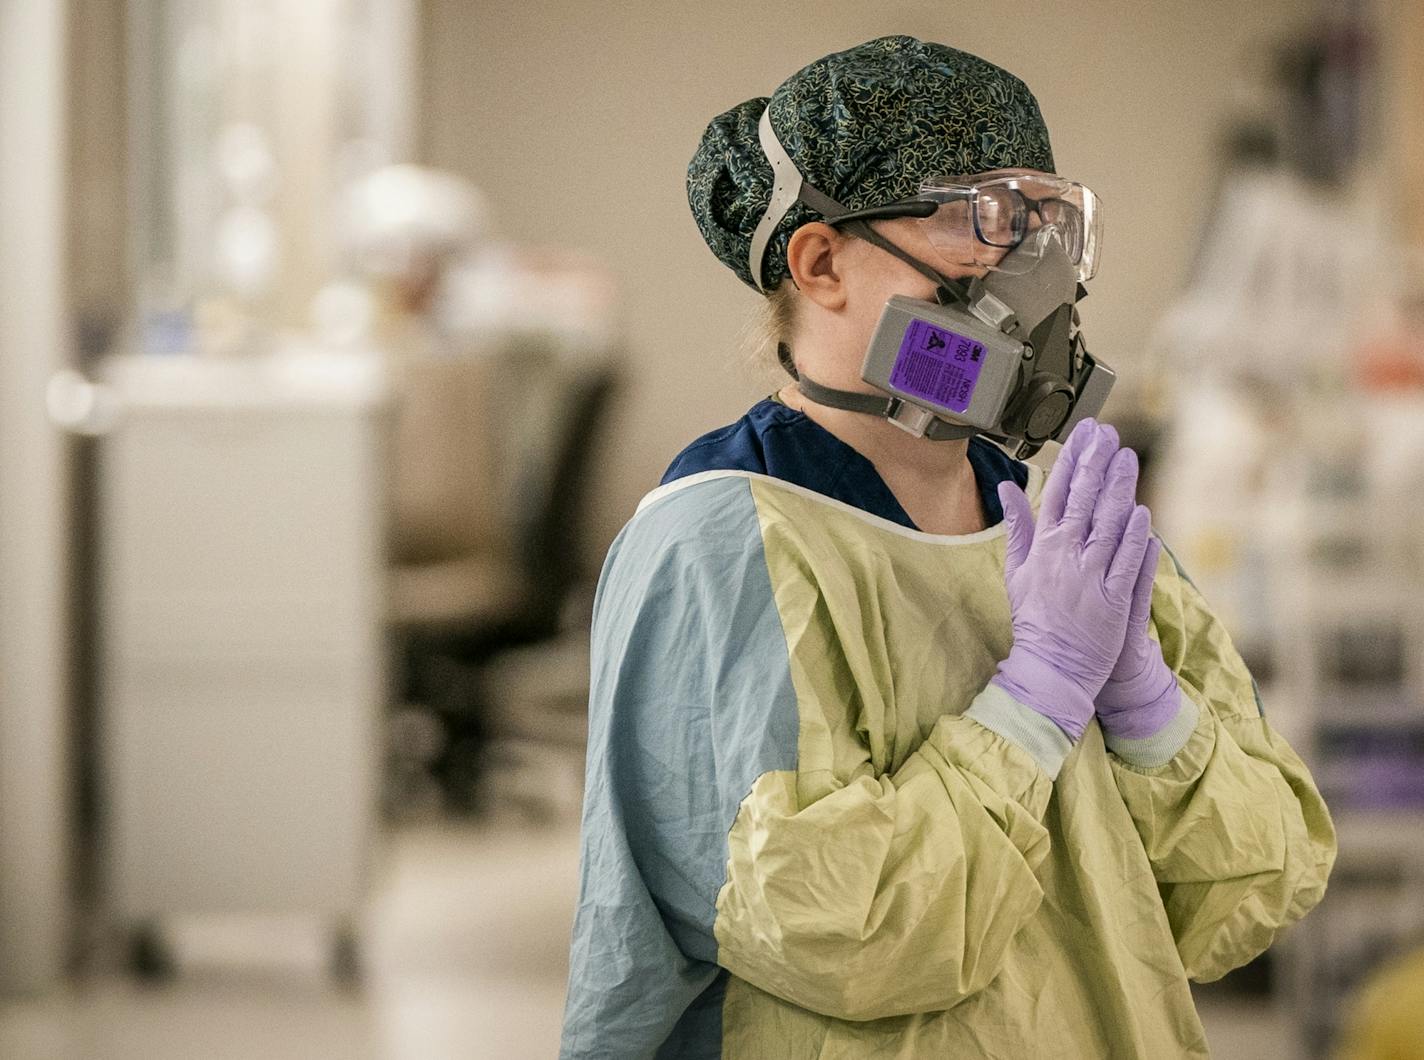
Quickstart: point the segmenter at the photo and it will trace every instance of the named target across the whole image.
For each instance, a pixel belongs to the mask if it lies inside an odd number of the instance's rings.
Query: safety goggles
[[[840,214],[827,219],[833,226],[858,221],[911,217],[923,220],[929,240],[946,262],[956,266],[1010,272],[1024,272],[1035,264],[1033,255],[1007,253],[1024,244],[1041,246],[1049,239],[1057,240],[1075,266],[1080,282],[1091,278],[1096,271],[1101,241],[1102,209],[1100,199],[1083,184],[1049,175],[995,171],[970,177],[928,178],[922,182],[918,194],[910,199]]]

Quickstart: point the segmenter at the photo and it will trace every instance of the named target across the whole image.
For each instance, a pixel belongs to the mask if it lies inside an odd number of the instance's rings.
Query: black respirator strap
[[[847,232],[881,249],[909,265],[936,284],[936,299],[941,306],[956,303],[967,305],[970,300],[968,283],[947,277],[929,265],[921,261],[875,230],[865,221],[854,221],[843,225]],[[835,225],[836,221],[832,219],[827,222]]]
[[[969,300],[968,285],[962,281],[949,278],[904,250],[871,227],[867,220],[847,221],[843,226],[846,231],[858,238],[882,249],[909,265],[936,284],[939,304],[949,304],[955,301],[967,304]],[[838,216],[852,212],[803,178],[796,187],[795,197],[822,215],[827,223],[834,227],[839,225]]]
[[[907,403],[896,397],[884,397],[868,393],[847,391],[824,386],[800,375],[797,384],[799,391],[807,398],[815,403],[839,409],[893,420]],[[951,424],[937,417],[931,419],[924,429],[924,436],[937,441],[967,438],[979,433],[978,428]]]
[[[957,426],[936,418],[926,429],[925,436],[935,441],[940,441],[970,438],[980,433],[976,428],[965,426]]]

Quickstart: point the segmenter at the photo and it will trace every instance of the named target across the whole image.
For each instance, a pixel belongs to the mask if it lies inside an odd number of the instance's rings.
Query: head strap
[[[748,262],[750,273],[759,290],[765,294],[767,290],[762,281],[762,268],[766,248],[777,227],[788,212],[801,198],[804,182],[803,177],[773,131],[768,105],[759,121],[759,140],[763,151],[772,166],[774,177],[772,196],[751,240]]]
[[[935,441],[957,440],[974,436],[980,431],[972,426],[954,424],[936,417],[931,413],[897,397],[877,395],[828,387],[815,382],[802,374],[798,379],[797,388],[806,398],[820,405],[884,418],[915,436],[923,436]]]
[[[766,249],[777,227],[797,202],[803,202],[822,215],[828,223],[835,224],[840,216],[849,213],[846,207],[821,191],[804,178],[773,131],[769,105],[763,112],[758,124],[759,140],[763,151],[773,169],[774,179],[772,196],[751,240],[748,260],[749,272],[763,295],[768,291],[762,281],[762,270]],[[852,221],[845,226],[852,234],[885,250],[913,267],[939,285],[938,300],[943,304],[968,301],[967,284],[949,278],[909,254],[879,234],[863,221]]]

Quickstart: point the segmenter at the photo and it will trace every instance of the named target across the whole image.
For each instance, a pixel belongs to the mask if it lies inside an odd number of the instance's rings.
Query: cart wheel
[[[171,950],[163,938],[156,924],[145,924],[135,930],[131,939],[129,959],[130,970],[141,980],[150,983],[158,983],[168,981],[176,975],[177,967]]]
[[[333,978],[339,986],[346,988],[358,988],[361,984],[363,972],[359,940],[355,928],[348,924],[344,924],[336,930],[332,941],[331,962],[330,969]]]

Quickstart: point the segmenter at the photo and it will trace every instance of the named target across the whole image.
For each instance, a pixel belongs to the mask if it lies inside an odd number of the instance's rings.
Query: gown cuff
[[[1074,745],[1058,724],[1017,700],[996,683],[990,683],[975,699],[964,714],[1029,753],[1050,778],[1056,780],[1064,760]]]
[[[1111,737],[1104,733],[1106,748],[1129,764],[1141,768],[1155,768],[1169,763],[1187,742],[1197,726],[1200,709],[1194,699],[1183,692],[1178,685],[1177,693],[1179,704],[1170,721],[1154,734],[1138,739]]]

